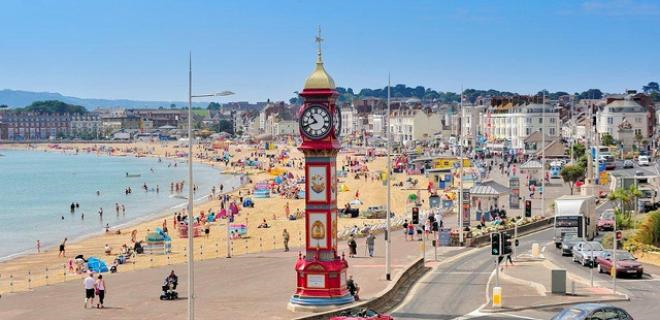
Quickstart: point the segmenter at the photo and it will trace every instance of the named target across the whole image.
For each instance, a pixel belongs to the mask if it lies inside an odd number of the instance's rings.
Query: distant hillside
[[[141,101],[122,99],[104,99],[82,98],[66,96],[59,93],[43,92],[36,92],[6,89],[0,91],[0,105],[7,105],[13,108],[29,106],[36,101],[42,101],[55,100],[64,102],[70,104],[83,106],[90,110],[96,109],[98,107],[114,107],[137,108],[156,108],[161,107],[168,108],[172,103],[179,107],[187,106],[187,102],[177,101]],[[196,102],[192,106],[206,108],[209,102]]]

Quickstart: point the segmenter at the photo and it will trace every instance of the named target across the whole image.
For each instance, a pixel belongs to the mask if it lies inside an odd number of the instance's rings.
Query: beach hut
[[[102,273],[107,272],[109,271],[107,265],[104,261],[99,259],[95,257],[89,257],[87,260],[87,266],[88,270],[89,270],[96,273]]]
[[[156,228],[155,232],[151,232],[145,237],[145,241],[143,247],[144,253],[149,254],[167,254],[171,245],[171,238],[160,228]]]

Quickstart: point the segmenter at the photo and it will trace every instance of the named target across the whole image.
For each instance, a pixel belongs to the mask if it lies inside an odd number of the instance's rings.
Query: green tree
[[[613,191],[609,194],[608,199],[617,203],[617,210],[615,210],[616,219],[618,227],[623,228],[631,227],[632,221],[631,212],[638,197],[642,195],[641,191],[637,187],[633,185],[626,189],[622,188],[618,188]]]
[[[616,143],[613,137],[608,133],[604,133],[602,137],[601,138],[601,143],[606,146],[609,146],[616,145]]]
[[[573,150],[573,155],[575,159],[579,159],[583,156],[585,155],[586,148],[584,144],[575,143],[572,148]]]
[[[219,121],[219,123],[215,125],[213,129],[217,132],[225,132],[233,135],[234,134],[233,129],[233,123],[229,120],[224,119]]]
[[[650,94],[660,92],[660,85],[656,82],[650,82],[646,85],[642,87],[643,91],[647,94]]]
[[[176,104],[172,103],[171,105],[170,103],[170,109],[176,109]]]
[[[1,106],[0,104],[0,109],[8,109],[9,108],[8,105],[4,104],[2,104]]]
[[[585,168],[580,165],[567,165],[561,170],[560,174],[564,182],[569,184],[570,188],[571,195],[573,195],[575,183],[584,177],[585,173]]]
[[[210,102],[207,108],[207,110],[218,110],[222,107],[221,106],[219,103],[215,102]]]
[[[34,101],[31,105],[24,107],[26,108],[17,109],[18,112],[25,112],[44,113],[48,114],[59,113],[63,114],[66,113],[82,114],[87,113],[86,108],[82,106],[69,104],[56,100],[47,100],[45,101]]]

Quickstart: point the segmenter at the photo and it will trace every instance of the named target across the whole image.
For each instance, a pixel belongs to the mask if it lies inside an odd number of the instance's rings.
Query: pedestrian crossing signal
[[[500,240],[502,245],[502,249],[501,251],[503,255],[511,254],[512,252],[512,242],[511,237],[508,233],[504,232],[501,234],[501,238]]]
[[[525,200],[525,217],[531,217],[532,215],[532,201],[530,200]]]
[[[501,243],[500,234],[498,233],[491,233],[491,254],[495,256],[500,256],[501,254]]]

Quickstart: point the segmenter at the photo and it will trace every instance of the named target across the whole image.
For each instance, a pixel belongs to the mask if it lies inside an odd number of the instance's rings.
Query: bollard
[[[48,269],[46,266],[45,271],[45,276],[46,286],[50,285],[49,284],[48,279]]]
[[[501,308],[502,306],[502,288],[500,287],[495,287],[493,288],[492,299],[492,306],[495,308]]]
[[[31,271],[28,271],[27,280],[28,290],[31,290]]]
[[[13,275],[10,274],[10,292],[14,293],[13,292]]]
[[[203,260],[203,244],[200,244],[200,260]]]
[[[261,236],[259,239],[260,244],[259,242],[260,252],[263,253],[263,244]]]
[[[533,243],[532,246],[532,257],[537,258],[535,257],[539,257],[540,253],[539,243]]]

